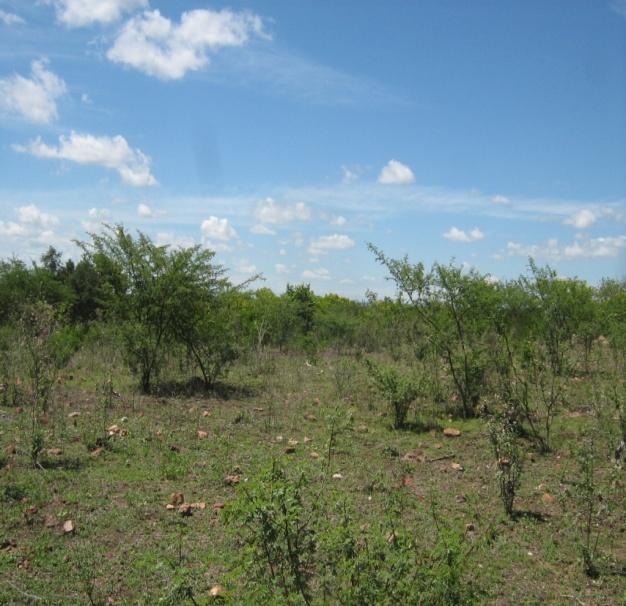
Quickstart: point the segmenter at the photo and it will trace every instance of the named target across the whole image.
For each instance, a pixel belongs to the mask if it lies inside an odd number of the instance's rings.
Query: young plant
[[[519,449],[517,445],[517,435],[506,419],[492,419],[489,423],[488,427],[490,440],[496,461],[496,476],[503,505],[506,514],[512,517],[514,510],[513,505],[516,492],[519,486],[522,473],[522,462]]]
[[[396,430],[405,427],[407,415],[411,405],[420,393],[420,388],[415,379],[404,375],[400,375],[394,367],[378,364],[366,358],[365,363],[367,367],[371,378],[377,391],[384,397],[392,411],[394,416],[394,420],[393,425]]]
[[[225,514],[243,548],[239,550],[241,571],[250,592],[250,598],[257,603],[272,603],[276,595],[281,593],[288,604],[301,603],[310,604],[312,600],[310,581],[312,574],[312,565],[316,549],[315,531],[312,524],[316,511],[314,505],[304,503],[303,490],[307,482],[303,474],[296,479],[290,479],[275,461],[271,466],[255,480],[240,485],[237,498],[227,506]]]

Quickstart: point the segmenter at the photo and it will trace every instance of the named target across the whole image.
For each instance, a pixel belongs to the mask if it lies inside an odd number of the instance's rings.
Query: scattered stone
[[[309,443],[312,441],[312,438],[305,436],[303,440],[304,444]]]
[[[47,528],[52,528],[57,526],[59,522],[58,521],[58,520],[54,514],[47,514],[44,518],[44,526]]]
[[[212,505],[212,509],[216,511],[222,510],[225,506],[226,505],[222,502],[216,502]]]
[[[168,503],[166,506],[166,510],[171,511],[175,509],[175,505]]]
[[[340,473],[336,473],[332,475],[333,480],[334,479],[338,479],[339,480],[343,479],[343,475]]]
[[[547,492],[542,495],[541,500],[544,505],[552,505],[556,500],[556,498],[552,495]]]
[[[264,408],[262,407],[255,407],[252,409],[256,412],[263,412],[264,410]]]
[[[193,513],[192,505],[184,503],[178,507],[178,513],[182,516],[187,517],[192,515]]]
[[[62,454],[62,449],[58,448],[51,448],[46,450],[47,454],[51,456],[58,456]]]
[[[318,452],[313,451],[310,453],[310,457],[314,459],[319,459],[320,456]]]
[[[74,412],[70,412],[68,415],[69,418],[75,418],[79,416],[80,416],[81,413],[78,411],[72,411]]]
[[[72,534],[75,530],[75,526],[73,521],[71,520],[66,520],[63,524],[63,530],[64,534]]]
[[[283,437],[282,435],[278,435],[277,437],[276,435],[275,441],[279,443],[283,441]]]
[[[239,483],[240,481],[240,475],[236,474],[230,474],[226,476],[225,475],[224,482],[226,485],[233,486]]]
[[[455,462],[451,464],[451,468],[456,471],[463,472],[464,470],[463,466],[458,463]]]
[[[127,423],[128,421],[128,417],[125,416],[120,419],[121,424],[122,423]]]
[[[292,438],[291,437],[288,441],[288,443],[290,446],[294,446],[298,445],[299,442],[296,440]]]
[[[210,588],[209,594],[211,598],[216,598],[224,595],[225,594],[225,590],[222,585],[217,584]]]
[[[197,433],[197,437],[200,439],[204,439],[208,438],[209,435],[207,431],[202,430],[198,430]]]
[[[168,500],[168,504],[170,504],[174,506],[178,506],[184,503],[185,499],[184,498],[184,494],[181,492],[173,492],[175,493],[171,493]]]
[[[202,417],[207,417],[211,415],[211,412],[207,410],[204,410],[202,413]]]
[[[455,428],[451,427],[448,427],[443,430],[443,434],[448,437],[458,437],[461,435],[461,431]]]
[[[206,508],[206,503],[204,502],[194,502],[196,503],[191,503],[190,505],[192,509],[203,510],[207,509]]]
[[[113,424],[115,425],[111,425],[107,430],[109,436],[113,436],[119,434],[120,430],[120,429],[117,425]]]
[[[462,494],[458,494],[460,495],[456,495],[455,499],[457,503],[463,503],[467,502],[467,498]]]
[[[310,413],[306,413],[305,415],[304,413],[304,419],[311,422],[315,422],[317,421],[317,417],[314,415]]]

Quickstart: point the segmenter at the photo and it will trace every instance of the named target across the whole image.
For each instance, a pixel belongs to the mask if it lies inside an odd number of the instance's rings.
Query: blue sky
[[[502,0],[344,1],[202,2],[191,0],[0,0],[0,257],[36,258],[51,243],[70,257],[79,254],[71,240],[85,238],[105,221],[144,231],[160,243],[185,246],[196,243],[212,248],[236,281],[261,271],[267,285],[281,292],[287,283],[310,282],[315,290],[362,298],[366,290],[393,292],[365,245],[371,241],[392,257],[407,254],[413,260],[463,263],[503,280],[525,272],[529,255],[567,275],[592,280],[626,275],[626,0]]]

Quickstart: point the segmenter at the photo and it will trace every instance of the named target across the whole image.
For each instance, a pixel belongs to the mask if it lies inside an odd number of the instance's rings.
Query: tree
[[[199,308],[196,301],[203,301],[214,290],[223,270],[211,263],[215,253],[197,246],[180,249],[172,249],[154,244],[149,237],[139,231],[136,239],[120,225],[113,226],[105,225],[102,234],[91,234],[91,243],[79,243],[85,252],[85,260],[92,262],[99,270],[103,282],[100,295],[106,303],[107,312],[120,322],[127,360],[132,371],[140,376],[141,389],[149,393],[153,381],[161,369],[167,344],[186,333],[186,327],[195,322]]]

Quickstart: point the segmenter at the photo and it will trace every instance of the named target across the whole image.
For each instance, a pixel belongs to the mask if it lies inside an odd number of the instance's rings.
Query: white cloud
[[[359,174],[358,170],[352,167],[343,166],[341,167],[342,173],[342,182],[345,184],[350,184],[359,179]]]
[[[81,27],[91,25],[95,23],[108,24],[117,21],[124,13],[148,6],[150,0],[45,0],[47,4],[52,4],[55,9],[57,20],[69,27]]]
[[[382,170],[378,178],[378,182],[382,184],[409,184],[415,182],[415,176],[410,168],[397,160],[391,159]]]
[[[137,207],[137,213],[139,217],[144,218],[155,218],[166,213],[162,210],[154,210],[148,205],[144,203],[140,203]]]
[[[0,220],[0,235],[4,237],[13,237],[22,236],[26,234],[26,230],[23,226],[11,221],[7,221],[7,222]]]
[[[84,165],[101,166],[117,171],[126,184],[137,187],[154,185],[158,183],[150,171],[151,159],[138,149],[132,149],[121,135],[110,137],[104,136],[100,137],[89,134],[80,134],[72,131],[69,138],[61,134],[58,147],[46,145],[39,137],[25,146],[15,145],[14,149],[19,152],[25,152],[43,158],[66,160]]]
[[[48,229],[59,224],[59,220],[56,216],[43,212],[35,205],[32,204],[27,206],[23,206],[16,209],[17,214],[20,222],[24,224],[36,226]]]
[[[91,105],[93,102],[87,93],[82,93],[81,96],[81,102],[87,105]]]
[[[344,226],[347,222],[346,218],[340,215],[341,216],[333,216],[329,222],[333,225],[340,226]]]
[[[246,259],[241,259],[235,264],[234,268],[237,273],[242,274],[254,274],[258,271],[255,265]]]
[[[565,224],[571,225],[578,229],[585,229],[589,227],[594,224],[597,220],[596,215],[591,211],[586,209],[582,209],[574,214],[564,221]]]
[[[289,268],[284,264],[277,263],[279,264],[275,264],[275,272],[282,275],[287,274],[290,272]]]
[[[88,210],[88,216],[93,219],[104,218],[108,217],[110,214],[109,210],[105,208],[100,208],[100,209],[93,207]]]
[[[157,232],[155,239],[155,243],[159,246],[168,246],[174,248],[190,248],[196,245],[193,237],[165,232]]]
[[[242,46],[253,36],[265,37],[261,17],[249,12],[233,12],[227,9],[218,11],[199,9],[182,13],[180,23],[176,24],[169,19],[162,16],[158,10],[148,11],[129,20],[119,33],[113,45],[106,54],[109,60],[132,67],[147,74],[165,80],[180,79],[189,71],[199,70],[209,63],[208,50],[214,51],[222,47]]]
[[[355,242],[348,236],[344,234],[335,234],[328,236],[323,236],[311,242],[308,251],[312,254],[316,254],[325,253],[332,250],[344,250],[349,249],[355,246]]]
[[[250,232],[259,235],[275,235],[276,233],[275,231],[262,224],[255,224],[254,226],[250,228]]]
[[[18,25],[24,23],[24,19],[15,14],[6,12],[7,11],[0,10],[0,22],[7,26]]]
[[[66,86],[64,81],[46,68],[46,60],[36,60],[31,63],[31,78],[29,79],[17,74],[11,77],[0,79],[0,111],[19,115],[29,121],[36,123],[48,123],[58,117],[56,100],[66,93]]]
[[[279,205],[270,197],[258,203],[255,214],[260,223],[265,224],[287,224],[294,221],[298,221],[305,222],[310,220],[312,215],[310,208],[304,202],[300,202],[290,205]]]
[[[326,280],[330,280],[330,273],[328,269],[324,268],[318,268],[316,269],[307,269],[302,272],[302,278],[308,279],[319,280],[317,279]]]
[[[507,253],[511,256],[519,256],[550,259],[555,260],[587,258],[596,258],[617,257],[626,247],[626,235],[592,238],[578,238],[575,242],[565,245],[560,245],[557,239],[550,239],[544,244],[525,245],[511,241],[507,243]]]
[[[284,248],[281,248],[279,251],[279,255],[282,256],[286,256],[287,252]]]
[[[205,239],[212,241],[217,240],[221,242],[227,242],[237,238],[237,233],[226,218],[219,218],[215,216],[211,216],[202,222],[201,229]]]
[[[496,195],[491,198],[491,202],[494,204],[501,205],[510,205],[511,203],[510,199],[505,196],[501,195]]]
[[[468,232],[465,231],[453,226],[448,231],[443,234],[443,237],[451,241],[464,242],[468,243],[484,239],[484,234],[479,228],[475,228]]]

